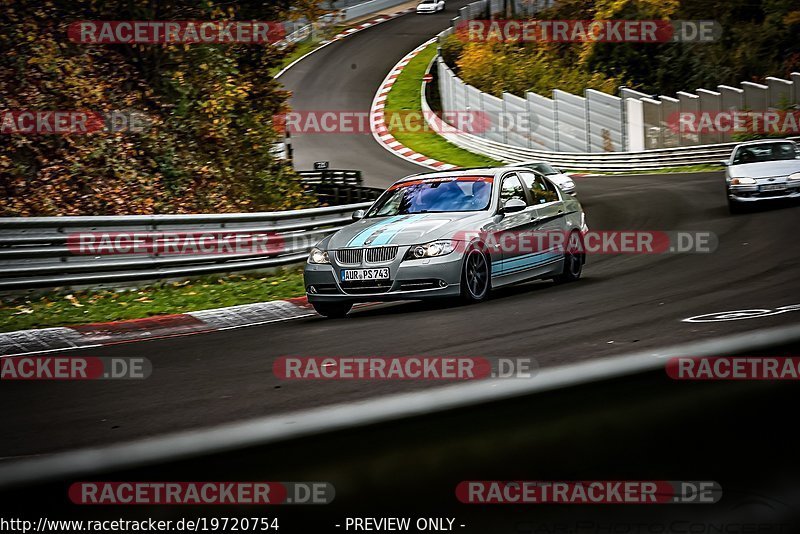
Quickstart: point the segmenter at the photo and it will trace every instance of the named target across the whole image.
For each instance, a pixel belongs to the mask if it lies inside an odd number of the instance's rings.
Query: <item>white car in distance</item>
[[[575,184],[572,178],[564,172],[545,161],[527,161],[513,165],[528,168],[542,174],[552,181],[566,193],[576,197],[576,189]]]
[[[445,7],[445,0],[421,0],[417,6],[416,11],[419,14],[435,13],[437,12],[444,11]]]

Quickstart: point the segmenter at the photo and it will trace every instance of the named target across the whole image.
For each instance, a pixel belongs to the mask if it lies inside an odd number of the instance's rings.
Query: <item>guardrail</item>
[[[391,7],[404,3],[407,0],[371,0],[352,6],[346,7],[341,10],[342,14],[342,20],[347,21],[363,16]]]
[[[220,214],[174,215],[31,217],[0,218],[0,290],[14,290],[45,287],[117,284],[123,282],[176,278],[214,273],[272,268],[304,261],[310,248],[326,236],[352,221],[352,212],[369,206],[380,190],[362,187],[359,171],[312,171],[300,173],[306,186],[319,192],[318,197],[336,201],[347,199],[348,204],[317,208],[275,212]],[[123,253],[124,245],[133,245],[136,238],[151,245],[138,248],[144,252]],[[214,250],[208,254],[202,238],[214,241]],[[97,245],[94,249],[79,240],[81,233]]]
[[[530,160],[545,160],[555,165],[569,169],[608,171],[628,171],[632,169],[646,170],[702,164],[714,164],[723,159],[728,159],[736,142],[638,151],[597,153],[555,152],[522,147],[490,140],[458,129],[444,122],[432,112],[423,89],[421,98],[423,112],[431,128],[451,143],[461,148],[509,163],[515,163]],[[800,135],[788,139],[800,140]],[[441,57],[431,65],[442,62]]]
[[[361,171],[353,170],[340,170],[327,169],[315,171],[298,171],[303,184],[314,191],[314,193],[322,202],[336,205],[375,201],[382,192],[383,188],[364,186]]]
[[[344,2],[344,5],[340,6],[333,5],[332,10],[321,17],[314,22],[308,22],[296,24],[294,29],[285,36],[278,44],[280,48],[311,38],[318,26],[324,27],[351,21],[354,19],[361,17],[404,3],[408,0],[367,0],[363,2],[358,2],[352,5],[348,2]]]

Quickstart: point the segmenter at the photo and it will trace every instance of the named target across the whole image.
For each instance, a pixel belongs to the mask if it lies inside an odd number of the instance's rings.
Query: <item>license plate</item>
[[[780,191],[786,189],[786,186],[783,184],[771,184],[769,185],[765,185],[761,186],[761,190],[764,191]]]
[[[359,269],[341,270],[341,281],[363,281],[389,279],[390,277],[390,272],[389,268],[377,268],[373,269]]]

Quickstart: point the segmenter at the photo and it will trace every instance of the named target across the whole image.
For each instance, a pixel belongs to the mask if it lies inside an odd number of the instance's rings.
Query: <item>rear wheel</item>
[[[580,278],[585,260],[585,254],[583,251],[582,241],[579,232],[572,232],[569,237],[565,252],[563,272],[554,278],[555,283],[566,283],[576,281]]]
[[[328,318],[338,318],[345,317],[351,309],[353,305],[352,303],[328,302],[323,303],[311,303],[317,313]]]
[[[465,257],[462,275],[461,288],[461,295],[463,300],[467,302],[479,302],[484,300],[488,297],[490,286],[490,269],[487,256],[479,249],[474,247],[469,249]]]

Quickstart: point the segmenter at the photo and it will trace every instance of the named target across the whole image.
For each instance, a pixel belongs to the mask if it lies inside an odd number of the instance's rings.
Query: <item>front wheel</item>
[[[745,205],[742,203],[728,198],[728,206],[730,214],[740,214],[745,212]]]
[[[562,273],[554,278],[555,283],[566,283],[576,281],[580,278],[585,260],[581,238],[577,231],[570,234],[565,252],[564,261],[564,265]]]
[[[346,316],[352,308],[353,304],[349,302],[344,303],[336,302],[328,302],[324,303],[312,303],[312,305],[318,314],[328,318],[341,318]]]
[[[490,288],[490,267],[487,257],[482,251],[477,248],[472,248],[467,252],[464,262],[461,284],[461,296],[463,301],[470,302],[479,302],[485,300],[488,296]]]

